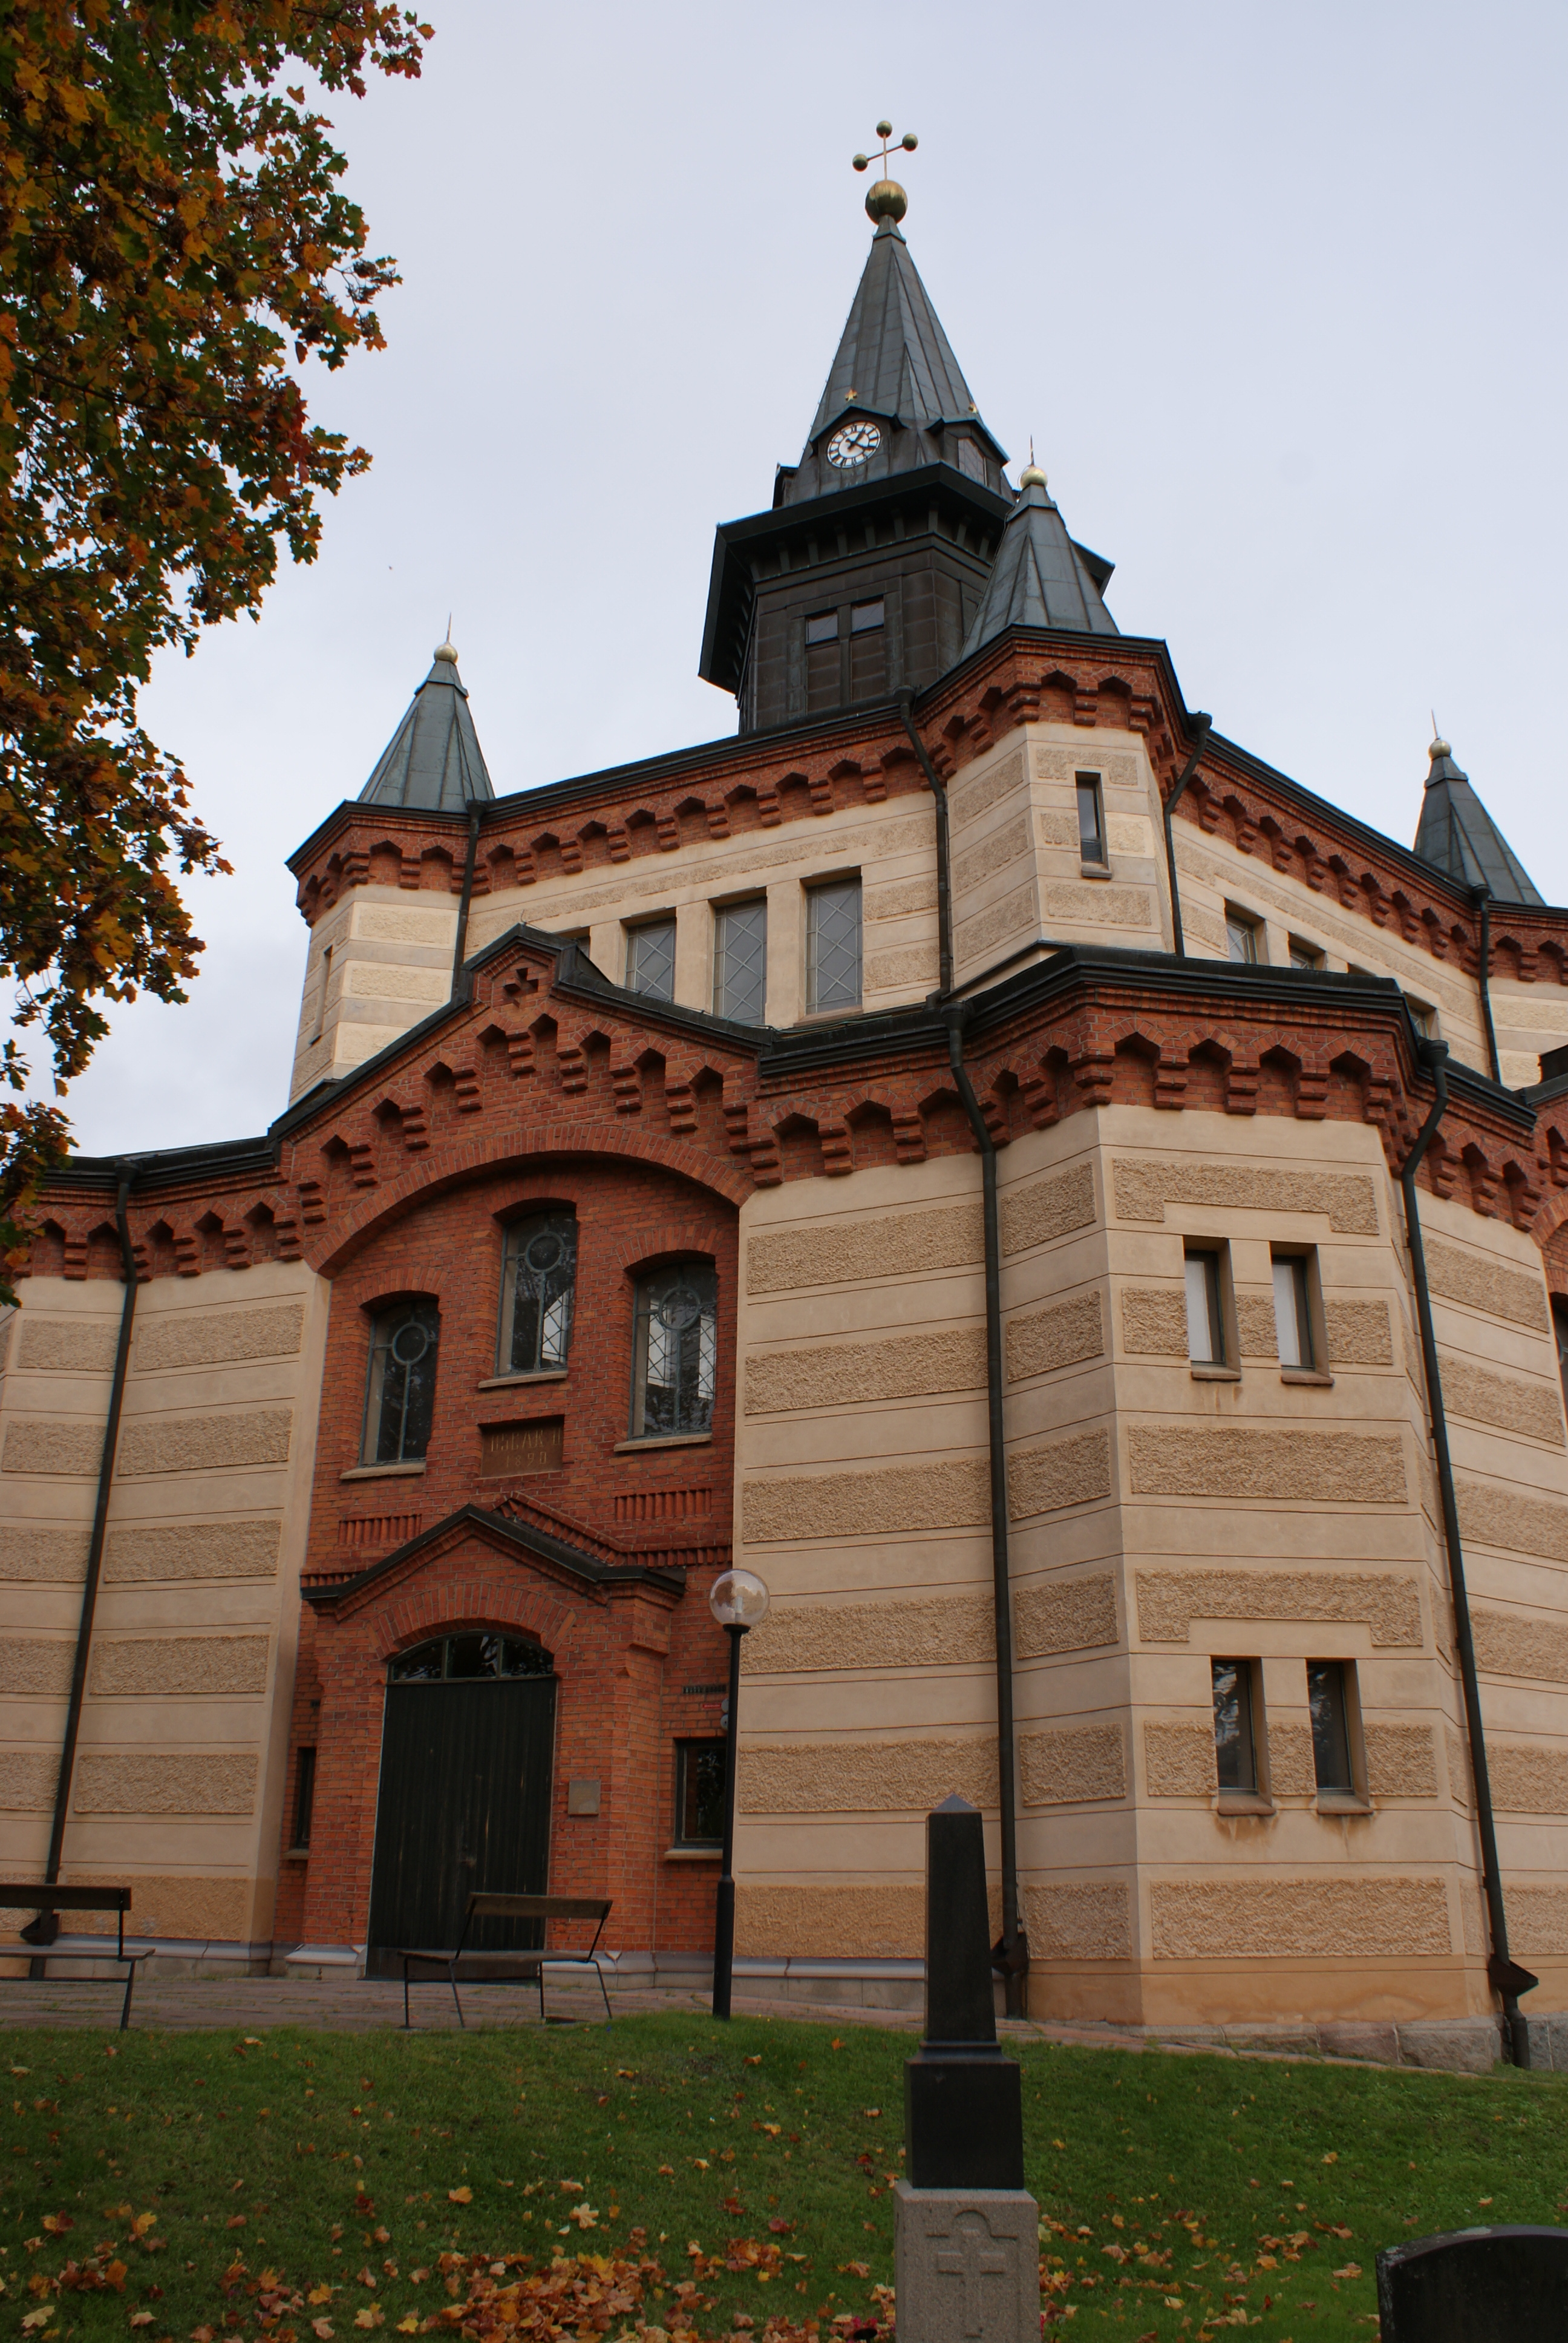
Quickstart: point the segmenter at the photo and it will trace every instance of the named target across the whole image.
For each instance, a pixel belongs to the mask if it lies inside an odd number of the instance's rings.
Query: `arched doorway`
[[[393,1975],[392,1947],[449,1949],[457,1944],[469,1892],[544,1893],[548,1883],[556,1681],[551,1655],[536,1642],[495,1631],[473,1631],[442,1636],[394,1657],[387,1668],[367,1964],[368,1975]],[[516,1924],[477,1923],[467,1940],[476,1949],[519,1943]]]

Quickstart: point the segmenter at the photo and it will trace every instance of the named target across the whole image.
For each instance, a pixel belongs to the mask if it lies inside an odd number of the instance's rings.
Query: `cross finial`
[[[907,195],[902,186],[889,176],[889,143],[893,136],[892,122],[884,119],[876,125],[876,133],[880,144],[881,176],[867,194],[866,204],[868,214],[879,224],[885,216],[895,224],[903,216],[907,207]],[[919,144],[916,134],[907,131],[895,144],[896,149],[913,152]],[[858,153],[852,158],[852,167],[858,172],[866,172],[872,158],[867,154]]]

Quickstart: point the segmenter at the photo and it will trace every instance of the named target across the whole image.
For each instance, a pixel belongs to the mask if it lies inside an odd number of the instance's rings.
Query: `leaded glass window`
[[[388,1680],[395,1683],[423,1683],[508,1677],[548,1675],[553,1673],[553,1656],[535,1641],[489,1631],[477,1631],[435,1639],[393,1658],[388,1666]]]
[[[816,887],[809,891],[808,926],[808,1009],[811,1012],[858,1009],[861,992],[861,890],[859,879]]]
[[[650,922],[631,929],[628,935],[627,989],[661,1001],[673,1001],[676,945],[676,921],[668,920]]]
[[[574,1213],[557,1211],[528,1217],[508,1227],[505,1250],[497,1372],[501,1374],[536,1373],[566,1366],[574,1310],[577,1231]]]
[[[373,1325],[361,1457],[365,1465],[423,1461],[428,1446],[432,1422],[439,1324],[438,1306],[433,1300],[424,1298],[404,1302],[377,1313]]]
[[[685,1260],[638,1282],[631,1419],[632,1439],[708,1433],[711,1429],[717,1372],[717,1277],[711,1264]]]
[[[722,908],[716,914],[714,1007],[716,1014],[739,1023],[757,1025],[765,1021],[766,983],[767,910],[765,898]]]
[[[720,1846],[723,1837],[727,1777],[727,1744],[720,1739],[681,1741],[677,1745],[676,1844],[680,1846]]]

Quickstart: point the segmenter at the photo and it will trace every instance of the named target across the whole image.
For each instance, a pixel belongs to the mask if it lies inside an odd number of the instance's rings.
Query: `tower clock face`
[[[846,422],[834,431],[826,446],[829,461],[837,468],[849,468],[863,463],[873,455],[881,443],[881,429],[875,422],[867,419]]]

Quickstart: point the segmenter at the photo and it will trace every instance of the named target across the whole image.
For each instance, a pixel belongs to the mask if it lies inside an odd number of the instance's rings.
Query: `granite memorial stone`
[[[1568,2330],[1568,2230],[1526,2226],[1502,2226],[1416,2239],[1378,2254],[1376,2267],[1382,2343],[1560,2343]]]
[[[956,1795],[928,1816],[926,2026],[920,2051],[906,2064],[906,2177],[895,2186],[895,2269],[900,2343],[1039,2343],[1038,2207],[1023,2187],[1020,2073],[997,2040],[981,1815]]]

